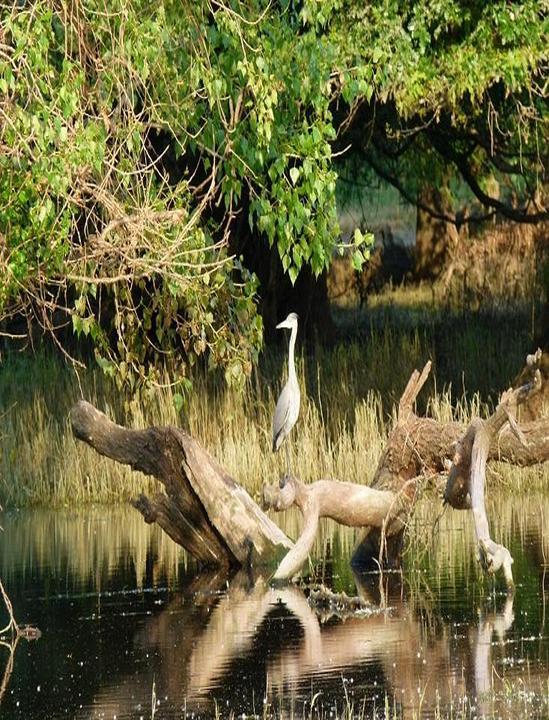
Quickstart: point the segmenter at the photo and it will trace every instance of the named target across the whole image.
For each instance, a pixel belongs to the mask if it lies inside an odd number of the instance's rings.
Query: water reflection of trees
[[[207,574],[195,579],[185,597],[177,596],[135,636],[135,644],[155,659],[153,671],[157,695],[181,706],[184,700],[186,709],[211,714],[216,703],[235,712],[259,712],[266,700],[281,718],[320,690],[325,700],[338,696],[341,709],[345,678],[353,678],[346,691],[350,702],[367,709],[374,704],[375,682],[378,688],[377,707],[383,703],[383,692],[394,698],[404,717],[412,717],[412,713],[477,702],[477,712],[493,710],[493,692],[501,682],[494,670],[494,639],[502,640],[513,623],[513,599],[508,597],[500,611],[482,616],[477,624],[458,627],[435,618],[429,623],[418,609],[417,598],[407,597],[399,583],[388,589],[389,610],[366,617],[351,616],[322,623],[299,587],[272,588],[260,578],[252,583],[247,575],[236,575],[226,589],[226,577]],[[94,700],[94,709],[106,708],[124,716],[131,678],[104,688]],[[375,603],[379,599],[376,586],[357,576],[358,593]],[[534,673],[529,676],[532,683],[540,679]],[[151,700],[144,695],[143,705]]]
[[[495,611],[476,616],[473,553],[468,532],[461,532],[463,521],[457,514],[445,516],[428,560],[414,562],[409,557],[405,584],[390,584],[386,593],[391,612],[366,618],[324,619],[312,611],[299,588],[274,589],[262,580],[239,574],[228,583],[224,575],[202,575],[183,581],[180,559],[148,533],[117,510],[106,522],[102,509],[89,514],[84,524],[80,516],[64,514],[7,518],[5,542],[0,547],[0,563],[18,614],[44,627],[56,628],[57,636],[48,633],[29,654],[18,646],[14,672],[0,712],[15,708],[12,692],[18,681],[21,694],[33,687],[34,671],[39,670],[44,700],[62,711],[78,717],[76,705],[83,702],[82,716],[149,716],[153,678],[160,703],[167,702],[177,718],[183,706],[212,717],[215,697],[225,718],[229,709],[249,714],[260,711],[265,697],[283,717],[318,691],[323,693],[317,700],[329,708],[336,699],[340,709],[344,697],[342,676],[355,682],[346,684],[350,701],[361,707],[365,697],[367,718],[376,692],[378,709],[385,691],[396,699],[405,718],[421,706],[424,711],[481,695],[476,713],[490,712],[494,689],[504,695],[505,684],[520,680],[523,692],[547,693],[546,621],[544,613],[548,565],[547,500],[525,497],[519,503],[502,503],[493,514],[502,541],[519,543],[514,554],[520,582],[514,611],[526,635],[545,635],[539,643],[515,644],[516,625],[505,645],[499,642],[512,624],[513,606],[498,596]],[[66,627],[86,646],[86,665],[71,681],[66,658],[75,651],[76,641],[66,635]],[[95,612],[95,599],[71,601],[81,593],[108,589],[97,601],[103,603],[104,621],[83,623],[81,618]],[[329,544],[334,554],[324,577],[348,571],[346,552],[339,551],[335,540]],[[359,578],[358,591],[377,606],[380,602],[379,586]],[[161,596],[151,593],[145,603],[130,593],[133,587],[167,587]],[[27,597],[49,596],[62,593],[65,599],[31,604]],[[8,648],[0,648],[0,676],[11,655]],[[52,690],[56,676],[63,675],[61,698]],[[161,608],[154,599],[169,595],[170,601]],[[27,699],[28,713],[35,712],[36,699]],[[500,715],[510,717],[514,714],[503,706]],[[112,590],[121,590],[116,599],[107,597]],[[167,589],[177,584],[177,593]]]

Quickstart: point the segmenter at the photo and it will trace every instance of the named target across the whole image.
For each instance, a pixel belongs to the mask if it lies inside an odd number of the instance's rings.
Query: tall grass
[[[241,392],[199,376],[181,414],[177,415],[171,389],[159,389],[145,399],[137,400],[120,395],[112,385],[96,371],[81,374],[79,380],[53,358],[44,355],[39,358],[11,358],[5,362],[0,379],[2,403],[0,466],[0,502],[6,506],[21,506],[39,503],[58,505],[125,500],[140,492],[153,490],[155,482],[101,457],[91,449],[73,439],[68,418],[70,407],[81,395],[117,421],[132,427],[142,427],[153,424],[182,426],[207,447],[239,482],[252,491],[258,491],[264,481],[276,478],[283,470],[283,454],[273,456],[270,448],[271,416],[281,382],[266,385],[258,373]],[[379,397],[371,391],[344,413],[336,407],[324,408],[317,398],[304,395],[299,425],[292,439],[291,452],[293,470],[308,481],[323,476],[345,477],[366,483],[371,477],[387,431]],[[305,386],[302,360],[299,374]],[[26,378],[25,382],[15,380],[20,376]]]
[[[330,349],[318,347],[298,359],[303,408],[290,440],[292,470],[306,481],[328,476],[361,483],[370,483],[390,427],[391,412],[413,369],[433,359],[433,375],[422,395],[419,409],[446,421],[454,417],[466,422],[472,413],[484,412],[521,367],[531,342],[523,311],[501,318],[476,314],[464,317],[432,310],[425,295],[408,296],[407,306],[398,291],[374,301],[365,315],[349,315],[340,319],[344,341]],[[171,388],[158,389],[140,398],[121,393],[98,369],[77,374],[57,358],[44,352],[34,355],[5,355],[0,367],[0,502],[8,507],[42,503],[53,505],[122,501],[156,486],[155,482],[101,457],[71,436],[68,418],[71,405],[82,396],[118,422],[133,427],[173,424],[183,427],[205,445],[238,481],[253,493],[284,470],[283,453],[274,457],[270,449],[271,419],[277,396],[285,378],[285,353],[267,352],[242,390],[228,388],[215,377],[197,373],[193,379],[194,387],[179,415],[176,411]],[[516,469],[502,469],[504,481],[511,482]]]

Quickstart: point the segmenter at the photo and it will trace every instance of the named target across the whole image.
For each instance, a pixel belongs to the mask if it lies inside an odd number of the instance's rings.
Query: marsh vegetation
[[[294,472],[305,481],[328,477],[369,484],[387,436],[392,410],[413,369],[433,359],[433,374],[419,401],[435,419],[468,421],[472,413],[485,413],[514,377],[531,345],[532,303],[521,302],[512,309],[493,307],[477,312],[448,309],[434,304],[428,287],[417,290],[392,289],[371,298],[368,308],[340,311],[341,342],[332,347],[316,346],[298,356],[298,372],[302,389],[302,411],[291,450]],[[0,503],[11,506],[45,503],[56,505],[126,500],[152,485],[150,481],[94,455],[93,451],[77,445],[70,432],[67,415],[72,404],[83,396],[118,422],[133,427],[173,424],[187,428],[246,489],[257,494],[263,483],[282,472],[282,463],[270,453],[270,435],[273,409],[284,378],[283,355],[269,349],[243,389],[228,387],[222,378],[196,370],[192,389],[179,405],[179,391],[170,387],[170,376],[163,377],[167,384],[136,395],[120,389],[98,370],[75,371],[46,351],[35,356],[4,354],[0,376]],[[500,481],[511,487],[519,487],[522,477],[535,485],[540,483],[540,469],[499,468]]]
[[[487,499],[492,533],[515,557],[516,594],[503,594],[501,581],[480,574],[469,515],[440,507],[447,443],[430,471],[395,407],[413,369],[434,363],[427,385],[417,400],[417,414],[443,422],[487,417],[537,344],[549,348],[549,279],[546,147],[547,27],[539,2],[357,2],[201,0],[186,4],[121,0],[56,3],[40,0],[3,4],[0,19],[0,523],[0,573],[19,623],[37,625],[44,635],[34,646],[16,642],[0,616],[0,712],[12,720],[118,718],[437,718],[546,718],[549,714],[548,541],[549,468],[489,464]],[[404,468],[418,477],[400,573],[356,574],[349,564],[357,533],[323,521],[301,581],[276,588],[255,566],[253,535],[242,532],[238,555],[214,523],[209,536],[196,531],[207,511],[185,475],[186,448],[204,446],[256,500],[266,482],[279,489],[285,459],[270,452],[272,414],[286,371],[276,326],[291,310],[300,314],[298,374],[303,404],[290,446],[292,470],[304,483],[332,477],[369,486],[384,448],[404,447],[416,456]],[[162,502],[201,548],[212,536],[223,550],[215,558],[242,565],[239,572],[205,570],[175,543],[122,503],[158,489],[157,481],[105,459],[72,437],[68,410],[82,397],[126,428],[172,425],[190,431],[190,440],[163,444],[157,453],[175,482],[154,471],[168,491],[144,518],[157,523]],[[223,494],[227,528],[248,497],[199,452],[211,498]],[[130,433],[117,429],[147,454],[158,432]],[[290,538],[298,537],[302,520],[292,510],[279,520]],[[484,464],[471,492],[484,508]],[[326,606],[314,605],[320,586],[332,593]],[[497,416],[513,428],[514,408],[508,405]],[[391,446],[396,427],[406,442]],[[402,417],[416,417],[411,399]],[[187,438],[177,429],[161,437]],[[363,498],[379,490],[360,487]]]
[[[410,521],[402,575],[387,574],[381,587],[377,575],[355,576],[348,562],[358,536],[324,520],[301,586],[275,591],[264,580],[198,572],[193,560],[156,528],[148,528],[135,511],[97,504],[123,501],[153,487],[154,481],[103,459],[73,439],[66,417],[73,401],[83,395],[118,421],[136,427],[171,424],[187,427],[256,498],[264,481],[282,473],[283,459],[269,453],[271,414],[283,375],[283,356],[269,350],[241,392],[196,370],[193,390],[179,407],[169,386],[132,398],[97,371],[76,373],[46,351],[34,357],[5,355],[0,380],[2,452],[1,497],[10,509],[5,514],[0,570],[22,622],[38,624],[44,635],[19,664],[2,704],[14,718],[38,718],[47,706],[51,719],[71,709],[76,717],[142,717],[377,718],[447,718],[544,716],[549,708],[547,618],[549,544],[546,465],[523,469],[495,463],[489,470],[489,512],[494,536],[512,551],[518,595],[510,606],[500,583],[486,582],[476,561],[471,517],[447,509],[433,531],[434,514],[439,512],[437,483],[426,491]],[[520,365],[531,340],[531,303],[517,303],[502,325],[499,307],[467,312],[436,307],[429,289],[391,289],[371,298],[367,308],[340,311],[341,345],[299,353],[299,377],[303,392],[302,414],[292,446],[292,465],[306,482],[329,476],[369,485],[393,420],[392,411],[412,368],[432,356],[435,375],[420,400],[422,411],[442,421],[487,414]],[[311,587],[320,584],[370,602],[372,616],[346,618],[318,613],[306,602]],[[298,537],[302,520],[292,510],[278,520],[289,537]],[[117,653],[109,649],[117,637]]]

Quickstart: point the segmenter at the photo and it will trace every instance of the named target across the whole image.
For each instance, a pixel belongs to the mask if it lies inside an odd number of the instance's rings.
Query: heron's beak
[[[276,326],[276,329],[283,329],[291,327],[285,322],[287,321],[283,321]]]

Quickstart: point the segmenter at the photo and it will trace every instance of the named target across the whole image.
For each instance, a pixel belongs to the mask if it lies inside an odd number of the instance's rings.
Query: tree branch
[[[521,223],[535,224],[549,219],[549,212],[545,211],[529,213],[526,207],[520,208],[515,208],[489,195],[482,190],[471,168],[466,155],[453,150],[447,138],[432,130],[427,130],[435,148],[442,156],[455,165],[463,178],[479,201],[485,206],[491,207],[509,219]]]
[[[525,435],[519,430],[513,416],[518,406],[540,391],[542,383],[540,371],[536,369],[533,380],[513,390],[504,392],[494,413],[486,420],[474,418],[462,439],[457,444],[444,498],[454,506],[461,509],[471,508],[473,515],[480,561],[485,573],[494,574],[502,567],[509,591],[514,590],[514,584],[511,567],[513,560],[507,548],[494,542],[490,536],[488,520],[485,505],[485,486],[486,464],[490,454],[490,447],[500,432],[512,416],[511,430],[521,443],[526,443]],[[542,352],[538,350],[534,357],[540,362]],[[456,486],[462,490],[459,496],[455,493]]]
[[[155,522],[173,539],[204,565],[229,566],[246,566],[266,564],[277,561],[292,545],[288,538],[260,509],[244,489],[237,484],[197,442],[181,429],[174,427],[153,427],[140,430],[128,429],[112,422],[102,413],[85,401],[80,401],[71,409],[71,424],[75,437],[85,442],[101,454],[156,478],[163,484],[165,491],[156,494],[150,499],[142,495],[132,503],[148,523]]]
[[[422,210],[434,218],[458,226],[460,224],[456,219],[455,214],[450,215],[446,213],[441,213],[434,210],[430,206],[418,199],[419,198],[406,189],[402,182],[401,182],[378,162],[371,153],[361,150],[361,152],[365,159],[379,176],[398,190],[402,197],[411,204]],[[467,218],[467,223],[475,223],[482,222],[489,219],[495,215],[495,211],[479,215],[473,215]]]

